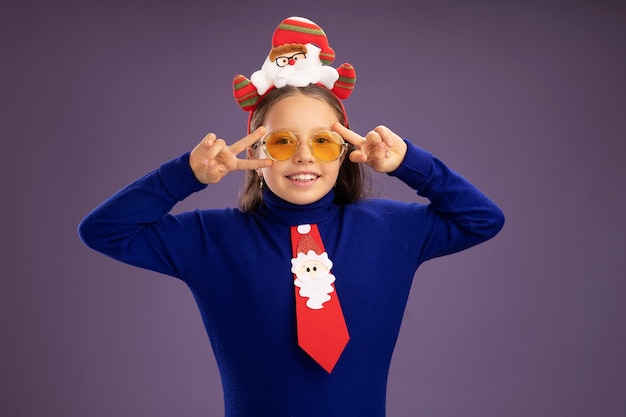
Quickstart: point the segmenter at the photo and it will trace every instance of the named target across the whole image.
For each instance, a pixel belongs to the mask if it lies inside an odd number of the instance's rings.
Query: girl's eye
[[[314,139],[314,143],[320,144],[324,144],[329,143],[329,140],[327,138],[323,137],[319,136],[321,137],[317,137]]]
[[[291,145],[293,141],[289,138],[280,138],[275,141],[275,144],[280,145]]]

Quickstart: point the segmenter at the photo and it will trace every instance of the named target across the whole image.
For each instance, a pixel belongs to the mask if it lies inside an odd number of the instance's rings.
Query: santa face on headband
[[[281,88],[287,86],[304,87],[310,84],[320,85],[330,90],[341,100],[348,98],[352,92],[355,84],[356,76],[354,68],[349,63],[343,63],[337,68],[329,67],[335,58],[335,52],[330,46],[325,33],[317,24],[305,18],[293,16],[283,20],[275,30],[272,39],[272,47],[260,70],[253,73],[249,79],[241,74],[236,75],[233,80],[233,93],[238,104],[245,111],[253,111],[261,97],[273,88]]]
[[[302,87],[312,84],[321,84],[331,90],[339,77],[338,71],[332,67],[323,65],[320,59],[321,49],[310,43],[305,45],[301,44],[287,44],[272,48],[261,69],[252,74],[250,80],[261,96],[272,87],[280,88],[288,85]]]

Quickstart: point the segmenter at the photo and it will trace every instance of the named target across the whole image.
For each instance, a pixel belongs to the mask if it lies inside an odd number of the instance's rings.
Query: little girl
[[[423,261],[469,248],[496,235],[504,223],[503,213],[486,196],[432,155],[381,125],[362,136],[349,129],[341,97],[347,95],[339,77],[326,85],[313,78],[303,85],[301,76],[261,92],[250,79],[243,82],[254,87],[248,135],[230,145],[210,132],[192,151],[166,163],[109,198],[85,218],[79,227],[80,236],[89,247],[123,262],[180,278],[191,290],[197,302],[222,376],[226,416],[385,416],[386,377],[415,271]],[[333,55],[320,28],[304,18],[288,18],[277,28],[268,61],[281,68],[311,59],[328,69]],[[220,181],[225,175],[238,170],[247,171],[238,209],[201,210],[175,215],[168,214],[177,202]],[[373,171],[392,175],[429,200],[430,204],[406,203],[363,197],[362,165],[368,165]],[[235,85],[235,95],[240,104],[245,101]]]

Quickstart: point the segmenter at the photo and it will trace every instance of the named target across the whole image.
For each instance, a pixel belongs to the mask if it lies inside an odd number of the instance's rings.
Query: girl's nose
[[[315,159],[311,152],[310,148],[306,140],[299,140],[294,157],[294,161],[298,163],[309,163],[314,161]]]

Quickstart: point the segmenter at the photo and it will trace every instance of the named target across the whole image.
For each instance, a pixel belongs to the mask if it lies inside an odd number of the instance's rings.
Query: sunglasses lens
[[[269,156],[273,159],[279,161],[283,161],[292,157],[295,153],[297,148],[298,142],[297,138],[292,134],[288,132],[274,132],[267,135],[265,139],[265,148]]]
[[[333,161],[339,158],[342,154],[344,148],[343,145],[343,141],[340,135],[335,132],[329,131],[324,131],[315,135],[312,139],[311,144],[313,155],[318,159],[322,161]]]
[[[311,150],[314,157],[318,160],[328,162],[337,160],[343,154],[344,148],[344,142],[340,135],[335,132],[329,131],[323,131],[314,135],[310,141]],[[293,157],[296,153],[299,141],[294,133],[283,131],[269,133],[265,138],[263,142],[266,153],[272,159],[278,161],[284,161]]]

